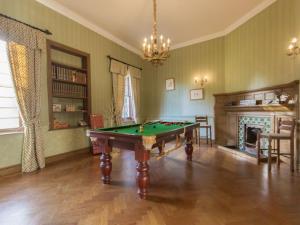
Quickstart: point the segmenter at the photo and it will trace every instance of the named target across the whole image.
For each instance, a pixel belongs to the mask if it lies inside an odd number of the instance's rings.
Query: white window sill
[[[21,134],[25,133],[24,132],[23,128],[15,128],[17,129],[12,129],[0,130],[0,136],[5,135]]]

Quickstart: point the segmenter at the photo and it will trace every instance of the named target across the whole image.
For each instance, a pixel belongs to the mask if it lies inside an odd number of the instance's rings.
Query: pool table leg
[[[193,142],[192,140],[193,136],[193,132],[191,131],[187,131],[185,135],[186,139],[186,144],[185,151],[187,156],[187,160],[189,161],[192,161],[193,147]]]
[[[100,166],[102,174],[102,180],[104,184],[110,184],[111,179],[110,175],[112,170],[112,164],[111,160],[112,158],[110,154],[111,150],[111,147],[107,145],[105,145],[105,146],[102,153],[100,157]]]
[[[138,144],[135,149],[135,157],[137,161],[137,165],[136,167],[137,173],[136,180],[138,188],[137,194],[138,193],[140,198],[142,199],[146,199],[147,198],[149,183],[150,185],[149,166],[147,162],[149,160],[150,156],[150,152],[147,150],[145,150],[144,146],[139,144]]]

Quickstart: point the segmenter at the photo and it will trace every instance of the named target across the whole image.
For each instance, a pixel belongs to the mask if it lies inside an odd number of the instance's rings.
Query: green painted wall
[[[178,49],[171,52],[171,57],[163,66],[156,68],[146,65],[144,73],[144,89],[143,96],[144,116],[151,119],[159,118],[172,119],[193,119],[195,114],[208,114],[211,118],[211,122],[213,122],[213,115],[214,93],[227,92],[252,89],[289,82],[296,79],[300,79],[300,56],[294,59],[286,56],[286,50],[292,37],[296,36],[300,39],[300,0],[279,0],[226,36],[221,38]],[[200,76],[208,75],[209,81],[205,88],[205,100],[193,102],[189,100],[188,94],[189,90],[196,87],[193,83],[193,77],[197,75]],[[164,87],[166,78],[173,77],[176,79],[176,90],[171,92],[165,91]]]
[[[295,72],[294,59],[286,56],[286,50],[292,37],[297,36],[300,38],[300,32],[299,23],[300,19],[299,12],[299,0],[279,0],[265,10],[226,36],[225,43],[225,89],[227,92],[252,89],[278,84],[286,83],[299,78],[299,57],[295,58],[298,65],[298,72]],[[294,24],[297,23],[298,29]]]
[[[208,115],[213,121],[213,101],[214,103],[213,93],[224,91],[225,84],[224,77],[224,38],[219,38],[213,40],[179,49],[171,51],[171,58],[166,61],[163,66],[155,67],[148,64],[144,67],[143,77],[144,76],[143,92],[144,97],[143,101],[144,115],[148,119],[187,120],[193,120],[196,114]],[[194,78],[208,76],[208,82],[204,88],[204,100],[191,101],[189,93],[191,89],[199,88],[200,85],[194,83]],[[175,78],[175,91],[165,91],[165,80],[170,77]]]
[[[38,3],[34,0],[1,0],[0,11],[2,13],[21,20],[36,26],[49,29],[54,34],[48,37],[53,40],[91,54],[92,90],[92,113],[102,113],[109,107],[111,99],[111,77],[108,68],[108,61],[106,56],[110,55],[135,65],[142,66],[142,61],[139,56],[129,51],[92,31]],[[72,130],[48,131],[48,112],[46,61],[46,53],[43,54],[42,77],[42,87],[43,91],[42,96],[42,123],[44,138],[46,156],[50,156],[79,149],[84,148],[89,146],[89,142],[85,135],[85,130],[81,128]],[[1,168],[21,163],[21,150],[23,134],[11,134],[9,135],[0,135],[0,153],[1,157],[0,162],[0,168]]]
[[[213,123],[213,106],[214,102],[213,93],[234,91],[250,89],[288,82],[300,78],[300,56],[294,59],[286,57],[286,49],[290,39],[294,36],[300,37],[300,0],[279,0],[262,12],[229,34],[225,37],[190,46],[172,51],[170,59],[161,67],[156,68],[147,63],[143,63],[140,57],[80,25],[32,0],[1,0],[0,12],[17,18],[34,25],[47,28],[53,32],[51,39],[81,50],[91,54],[92,84],[92,109],[94,113],[102,113],[111,102],[111,79],[108,69],[108,62],[106,58],[108,54],[136,65],[144,67],[141,92],[142,116],[146,119],[154,119],[159,118],[177,120],[191,120],[195,114],[206,114],[210,116],[211,123]],[[56,131],[48,132],[48,111],[46,85],[46,59],[44,54],[43,67],[43,105],[42,120],[46,149],[46,155],[48,156],[83,148],[88,146],[88,141],[85,137],[83,129]],[[0,136],[1,152],[0,168],[20,163],[22,134]],[[195,76],[202,77],[206,75],[210,79],[205,88],[205,99],[200,101],[189,101],[189,90],[198,87],[193,80]],[[176,81],[176,90],[167,92],[165,88],[165,78],[174,77]]]

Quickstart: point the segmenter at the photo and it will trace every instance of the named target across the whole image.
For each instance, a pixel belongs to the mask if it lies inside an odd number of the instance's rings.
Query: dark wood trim
[[[65,45],[51,40],[49,39],[47,39],[47,42],[50,46],[51,44],[52,49],[53,49],[65,52],[65,53],[80,57],[82,58],[83,56],[86,57],[90,56],[90,54],[82,51]]]
[[[124,64],[128,66],[130,66],[136,68],[140,70],[144,70],[141,68],[133,65],[120,60],[112,57],[109,55],[106,57],[110,59],[108,60],[114,60]]]
[[[77,150],[76,150],[69,152],[64,153],[52,156],[46,157],[45,162],[46,160],[46,166],[50,165],[48,164],[52,165],[55,163],[66,160],[70,160],[69,159],[81,154],[86,154],[90,152],[90,148],[85,148]],[[11,175],[20,174],[22,169],[21,164],[16,164],[18,165],[15,165],[3,168],[0,169],[0,177]]]
[[[62,130],[60,129],[53,129],[53,112],[52,108],[53,102],[53,98],[79,99],[82,99],[84,108],[87,112],[83,114],[82,118],[88,125],[90,121],[89,117],[91,112],[91,75],[90,58],[90,54],[76,49],[59,43],[53,41],[48,39],[47,42],[47,63],[48,69],[47,67],[48,75],[48,97],[49,119],[49,130]],[[61,67],[82,72],[86,74],[86,84],[79,83],[66,81],[52,78],[52,64],[57,65]],[[52,90],[53,82],[57,82],[66,83],[73,85],[77,85],[82,86],[86,89],[86,97],[80,97],[65,95],[67,96],[58,95],[54,95]],[[51,49],[57,50],[64,53],[78,57],[81,59],[81,68],[76,67],[60,63],[52,60],[51,55]],[[67,129],[73,129],[73,127]],[[77,127],[80,128],[80,126]]]
[[[276,89],[280,89],[290,87],[295,85],[299,85],[299,80],[296,80],[289,83],[278,85],[271,86],[262,88],[255,89],[243,91],[231,92],[226,93],[222,93],[214,94],[214,96],[225,96],[234,95],[245,94],[255,92],[266,91]]]

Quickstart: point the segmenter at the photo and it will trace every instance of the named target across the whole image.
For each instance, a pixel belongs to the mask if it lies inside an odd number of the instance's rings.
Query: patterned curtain
[[[40,122],[41,96],[41,56],[42,52],[45,48],[45,38],[43,34],[24,25],[14,21],[1,17],[0,18],[0,37],[7,41],[12,74],[16,92],[17,99],[19,106],[24,128],[24,136],[22,156],[22,172],[31,172],[45,167],[45,163],[43,143],[41,134],[42,134]]]
[[[114,121],[116,125],[122,125],[122,112],[124,104],[125,84],[125,77],[127,73],[127,67],[125,64],[118,62],[114,60],[111,60],[110,72],[112,73],[113,94],[114,110]]]
[[[135,114],[134,118],[136,123],[138,123],[140,119],[140,84],[141,74],[141,70],[138,69],[133,67],[129,67],[128,69],[131,77],[131,84],[134,103],[135,109]]]

